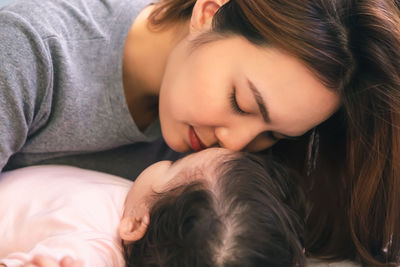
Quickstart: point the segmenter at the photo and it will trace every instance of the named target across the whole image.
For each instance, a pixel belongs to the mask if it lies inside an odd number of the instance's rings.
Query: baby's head
[[[296,183],[296,177],[289,171],[273,161],[263,163],[256,157],[246,153],[234,152],[220,148],[215,148],[192,154],[173,163],[166,161],[159,162],[150,166],[135,181],[126,199],[124,214],[120,226],[120,234],[124,244],[125,258],[127,266],[192,266],[304,266],[304,259],[302,242],[304,207],[303,195]]]

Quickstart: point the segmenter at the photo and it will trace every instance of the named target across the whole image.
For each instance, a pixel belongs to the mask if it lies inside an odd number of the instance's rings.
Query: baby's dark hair
[[[198,267],[289,266],[304,266],[305,260],[302,241],[304,224],[305,208],[304,196],[296,181],[296,176],[292,172],[273,161],[265,162],[253,155],[246,153],[238,153],[233,157],[227,158],[217,169],[216,174],[219,178],[212,187],[202,179],[196,179],[186,184],[157,195],[150,210],[150,224],[143,238],[129,245],[124,245],[124,250],[126,266],[145,267],[165,266],[172,267]]]

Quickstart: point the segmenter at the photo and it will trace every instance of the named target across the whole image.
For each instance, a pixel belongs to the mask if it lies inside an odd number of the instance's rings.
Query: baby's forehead
[[[217,164],[219,164],[229,159],[238,155],[238,152],[236,152],[223,148],[210,148],[199,152],[193,153],[189,155],[182,159],[182,161],[186,161],[189,165],[197,165],[194,163],[199,162],[197,163],[202,164],[207,165],[204,167],[211,166]]]
[[[237,158],[239,154],[237,152],[225,151],[221,151],[221,153],[204,153],[201,155],[193,155],[194,157],[189,160],[180,162],[183,166],[180,170],[171,181],[168,187],[170,188],[187,184],[198,181],[211,186],[219,179],[227,167],[227,163],[233,158]]]

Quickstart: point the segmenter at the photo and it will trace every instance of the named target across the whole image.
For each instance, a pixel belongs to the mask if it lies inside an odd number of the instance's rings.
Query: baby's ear
[[[133,242],[138,240],[142,238],[146,232],[150,221],[150,215],[147,211],[147,213],[145,213],[143,217],[131,217],[127,216],[122,219],[119,228],[120,238],[128,242]]]

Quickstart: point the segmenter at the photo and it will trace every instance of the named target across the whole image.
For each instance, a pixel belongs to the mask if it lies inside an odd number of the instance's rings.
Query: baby
[[[293,174],[272,161],[264,163],[250,154],[234,152],[220,148],[213,148],[189,155],[175,162],[163,161],[153,164],[141,173],[134,182],[103,173],[65,166],[37,166],[1,173],[0,181],[0,263],[6,266],[85,266],[90,267],[113,266],[189,266],[304,266],[303,246],[301,241],[304,211],[303,196],[295,181]],[[31,260],[36,255],[42,255],[42,260]]]

